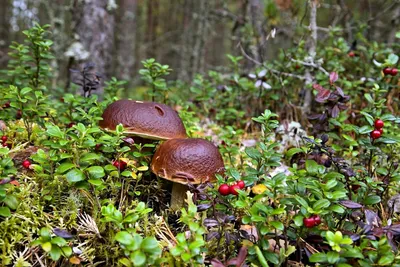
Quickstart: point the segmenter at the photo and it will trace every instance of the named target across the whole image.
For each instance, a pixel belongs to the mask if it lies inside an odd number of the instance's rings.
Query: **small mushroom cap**
[[[99,122],[99,127],[110,130],[115,130],[118,124],[122,124],[124,126],[126,134],[136,135],[147,139],[164,140],[175,138],[186,138],[187,136],[185,128],[182,121],[176,112],[170,107],[166,105],[158,103],[129,100],[118,100],[109,105],[104,111],[102,116],[103,120]]]
[[[197,184],[205,182],[211,182],[216,181],[215,174],[222,174],[225,170],[222,157],[217,147],[209,141],[197,138],[189,138],[185,139],[171,139],[161,144],[152,158],[151,167],[152,172],[161,177],[171,181],[183,184]]]

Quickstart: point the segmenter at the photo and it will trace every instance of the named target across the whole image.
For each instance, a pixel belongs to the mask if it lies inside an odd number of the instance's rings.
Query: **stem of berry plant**
[[[372,165],[373,154],[373,150],[371,150],[370,153],[370,155],[368,163],[368,174],[371,178],[372,174],[372,167],[371,163]],[[372,145],[374,144],[374,140],[372,140]]]
[[[351,188],[350,187],[349,180],[347,175],[345,175],[347,191],[348,193],[349,200],[352,200]],[[341,167],[340,169],[340,167],[333,158],[333,157],[331,153],[326,153],[328,156],[329,160],[331,160],[331,161],[337,169],[340,174]]]

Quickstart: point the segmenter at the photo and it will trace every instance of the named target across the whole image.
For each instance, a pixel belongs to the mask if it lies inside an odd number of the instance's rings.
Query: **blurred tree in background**
[[[178,78],[183,81],[192,81],[195,74],[211,69],[221,70],[229,63],[226,54],[237,56],[246,56],[259,62],[275,59],[279,50],[295,46],[309,35],[309,22],[310,8],[309,1],[301,0],[211,0],[98,0],[94,1],[70,0],[2,0],[0,11],[0,66],[5,67],[8,61],[7,50],[11,40],[22,41],[21,30],[30,27],[34,21],[52,26],[54,44],[53,48],[57,57],[53,60],[54,84],[67,91],[70,87],[70,68],[79,69],[81,63],[90,61],[96,64],[96,70],[107,79],[113,76],[129,81],[131,87],[140,84],[140,78],[137,74],[143,59],[152,57],[174,69],[170,79]],[[393,43],[400,23],[400,2],[383,0],[320,0],[315,1],[318,9],[317,23],[318,41],[322,43],[331,30],[341,31],[350,45],[355,41],[361,38],[371,41]],[[242,63],[249,70],[254,67],[254,62],[248,60]]]

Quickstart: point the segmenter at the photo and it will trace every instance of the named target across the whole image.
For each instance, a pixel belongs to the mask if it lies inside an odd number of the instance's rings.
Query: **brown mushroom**
[[[139,136],[146,139],[159,140],[166,140],[174,138],[185,138],[187,137],[185,128],[177,112],[167,105],[153,102],[148,102],[129,100],[118,100],[109,105],[104,111],[102,116],[103,120],[99,122],[99,127],[110,130],[115,130],[118,124],[123,124],[126,134]]]
[[[203,139],[193,138],[185,139],[171,139],[161,144],[152,158],[151,167],[152,172],[158,176],[173,182],[171,201],[171,209],[175,210],[183,205],[187,189],[187,184],[197,184],[216,181],[215,175],[223,173],[225,169],[222,157],[215,145],[209,141]]]

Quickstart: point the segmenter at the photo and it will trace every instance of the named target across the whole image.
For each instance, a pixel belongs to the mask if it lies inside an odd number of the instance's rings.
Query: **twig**
[[[36,257],[41,267],[46,267],[41,260],[41,258],[37,255],[36,251],[34,254]]]
[[[329,72],[324,69],[323,67],[318,64],[311,62],[307,62],[291,58],[290,60],[293,62],[295,62],[303,65],[306,66],[310,67],[315,68],[323,72],[328,76],[329,76]]]
[[[249,60],[256,64],[257,65],[263,65],[262,63],[254,59],[247,54],[244,50],[241,44],[241,42],[239,42],[238,45],[241,50],[242,54]]]
[[[274,73],[285,76],[296,78],[301,80],[305,80],[306,78],[307,77],[299,75],[283,72],[277,71],[279,70],[271,69],[269,68],[268,70]]]
[[[296,78],[301,80],[305,80],[306,78],[306,77],[294,74],[283,72],[273,69],[265,67],[270,71],[273,72],[273,73],[285,76]],[[239,41],[238,45],[242,53],[247,59],[251,61],[257,65],[263,65],[262,63],[251,57],[245,52],[240,42]]]

